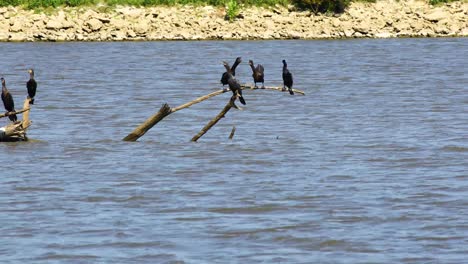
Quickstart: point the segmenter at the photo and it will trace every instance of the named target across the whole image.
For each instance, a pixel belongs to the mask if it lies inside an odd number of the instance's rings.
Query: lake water
[[[468,38],[442,39],[337,40],[323,41],[241,41],[80,43],[0,43],[0,75],[4,76],[19,110],[26,95],[27,68],[34,67],[39,87],[31,115],[30,142],[0,144],[0,257],[2,263],[464,263],[468,254]],[[237,56],[244,58],[235,75],[243,83],[252,83],[248,59],[264,64],[267,86],[279,86],[281,82],[282,59],[286,59],[295,81],[295,88],[305,91],[306,96],[294,96],[276,91],[260,90],[243,92],[247,103],[242,111],[233,109],[197,143],[190,142],[191,138],[222,109],[231,96],[227,93],[170,115],[136,142],[122,142],[123,138],[166,102],[174,107],[221,88],[222,59],[232,63]],[[234,125],[237,129],[233,140],[227,139]],[[3,117],[0,127],[8,122]]]

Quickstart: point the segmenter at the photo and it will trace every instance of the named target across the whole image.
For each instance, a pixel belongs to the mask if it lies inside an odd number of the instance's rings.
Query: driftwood
[[[131,142],[135,141],[146,133],[151,128],[165,117],[171,113],[171,109],[168,104],[164,104],[157,113],[150,117],[143,123],[140,125],[133,131],[122,140],[125,141],[131,141]]]
[[[224,93],[230,91],[229,89],[225,89],[221,90],[218,90],[209,94],[199,97],[187,103],[181,105],[174,108],[170,108],[166,102],[157,113],[149,117],[146,121],[141,124],[123,139],[123,141],[128,141],[133,142],[137,140],[142,136],[155,125],[167,116],[171,114],[180,110],[184,109],[213,97]],[[241,85],[241,89],[245,89],[256,90],[258,89],[263,90],[275,90],[284,92],[282,87],[273,87],[257,88],[253,86],[245,85]],[[292,90],[297,94],[306,95],[303,91],[295,89]],[[233,102],[230,107],[238,108]],[[191,139],[195,142],[196,140]]]
[[[283,87],[264,87],[264,88],[252,86],[245,85],[241,85],[242,90],[243,89],[258,90],[275,90],[283,92],[287,92],[289,93],[288,89],[283,90]],[[297,94],[305,95],[305,92],[296,89],[292,89],[294,93],[299,93]]]
[[[2,114],[0,114],[0,118],[8,117],[8,116],[16,114],[19,114],[30,110],[29,106],[28,108],[25,108],[15,112],[9,112]]]
[[[194,137],[190,140],[195,142],[206,133],[222,118],[224,117],[229,110],[233,107],[235,107],[234,102],[236,98],[237,97],[233,95],[230,100],[218,115],[214,118],[204,127],[202,129],[198,134],[194,136]]]
[[[234,125],[229,136],[229,139],[232,140],[234,136],[236,129],[236,128]]]
[[[22,120],[11,123],[4,127],[0,127],[0,142],[24,141],[28,140],[26,133],[27,128],[32,124],[29,118],[30,106],[30,100],[26,99],[23,106],[23,109],[15,112],[11,112],[4,114],[0,114],[0,118],[6,117],[13,114],[18,114],[22,113]]]

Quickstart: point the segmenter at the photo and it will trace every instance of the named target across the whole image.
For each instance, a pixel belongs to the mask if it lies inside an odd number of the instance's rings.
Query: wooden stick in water
[[[23,127],[25,130],[30,126],[31,122],[29,118],[30,108],[30,100],[28,97],[24,102],[23,106],[23,110],[26,109],[28,109],[23,113],[22,117]]]
[[[232,140],[234,136],[236,129],[236,128],[234,125],[233,127],[230,134],[229,139]]]
[[[171,109],[167,103],[165,103],[160,109],[157,113],[150,117],[143,123],[141,124],[136,128],[128,135],[123,139],[123,141],[127,141],[134,142],[135,141],[142,136],[150,129],[159,122],[165,117],[171,113]]]
[[[224,93],[230,91],[230,88],[225,90],[218,90],[206,95],[197,98],[189,102],[173,108],[171,108],[166,104],[155,114],[142,123],[123,139],[123,141],[130,141],[132,142],[138,140],[142,136],[150,129],[159,122],[167,116],[180,110],[184,109],[213,97]],[[254,90],[258,89],[265,90],[275,90],[282,91],[282,87],[265,87],[264,89],[246,85],[241,85],[241,89],[250,89]],[[299,94],[305,95],[304,91],[293,89],[293,91]],[[232,103],[231,107],[239,108],[233,104]]]
[[[0,115],[0,118],[15,114],[23,113],[22,117],[22,121],[17,121],[13,123],[9,123],[7,126],[0,128],[0,142],[21,141],[27,141],[28,139],[26,135],[26,129],[32,124],[29,118],[30,108],[30,99],[26,99],[23,106],[22,110],[5,114]]]
[[[234,106],[234,102],[236,98],[237,97],[233,95],[230,100],[218,115],[214,118],[204,127],[202,129],[198,134],[194,136],[194,137],[190,140],[195,142],[211,129],[220,119],[224,117],[229,110]]]

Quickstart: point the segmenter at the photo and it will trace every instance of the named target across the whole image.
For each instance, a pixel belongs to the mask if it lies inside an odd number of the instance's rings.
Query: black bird
[[[240,102],[244,105],[246,105],[246,103],[242,95],[242,91],[241,87],[239,83],[232,74],[231,72],[231,68],[230,68],[228,63],[227,62],[223,62],[224,67],[226,68],[228,85],[233,93],[233,95],[238,96]]]
[[[232,75],[235,76],[235,70],[236,68],[242,61],[241,57],[237,57],[234,63],[230,69]],[[220,81],[223,85],[223,86],[228,84],[228,73],[226,72],[224,72]]]
[[[291,73],[287,68],[287,64],[285,60],[282,60],[283,64],[283,71],[282,75],[283,81],[283,91],[287,90],[286,89],[285,87],[288,87],[289,93],[292,95],[294,95],[294,93],[292,89],[293,83],[293,78]]]
[[[257,87],[256,83],[259,82],[263,83],[262,84],[262,88],[264,88],[264,69],[263,65],[259,64],[255,67],[254,68],[254,64],[252,60],[249,60],[249,64],[251,68],[253,73],[252,76],[254,80],[255,86],[256,89]]]
[[[28,93],[28,98],[30,99],[30,103],[33,104],[34,104],[34,98],[36,93],[37,85],[37,84],[34,78],[34,71],[33,69],[29,69],[28,71],[30,75],[30,78],[26,84]]]
[[[7,112],[15,112],[14,105],[13,97],[12,96],[8,90],[6,86],[6,83],[4,78],[2,76],[1,80],[2,86],[2,92],[1,97],[5,108]],[[10,115],[8,116],[10,120],[14,122],[17,121],[17,117],[15,113],[14,115]]]

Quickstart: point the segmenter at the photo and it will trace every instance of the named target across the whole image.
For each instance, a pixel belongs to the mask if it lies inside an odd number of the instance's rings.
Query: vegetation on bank
[[[240,6],[272,6],[279,5],[286,6],[291,4],[300,9],[307,10],[317,13],[323,13],[327,12],[342,13],[349,5],[352,1],[369,2],[375,2],[378,0],[0,0],[0,6],[22,6],[28,9],[46,8],[64,6],[74,7],[79,6],[87,6],[101,4],[108,6],[124,5],[135,6],[152,6],[165,5],[169,6],[190,4],[195,5],[201,5],[224,6],[230,14],[229,18],[235,17],[235,13],[239,12]],[[425,0],[434,5],[444,3],[459,1],[461,0]]]

